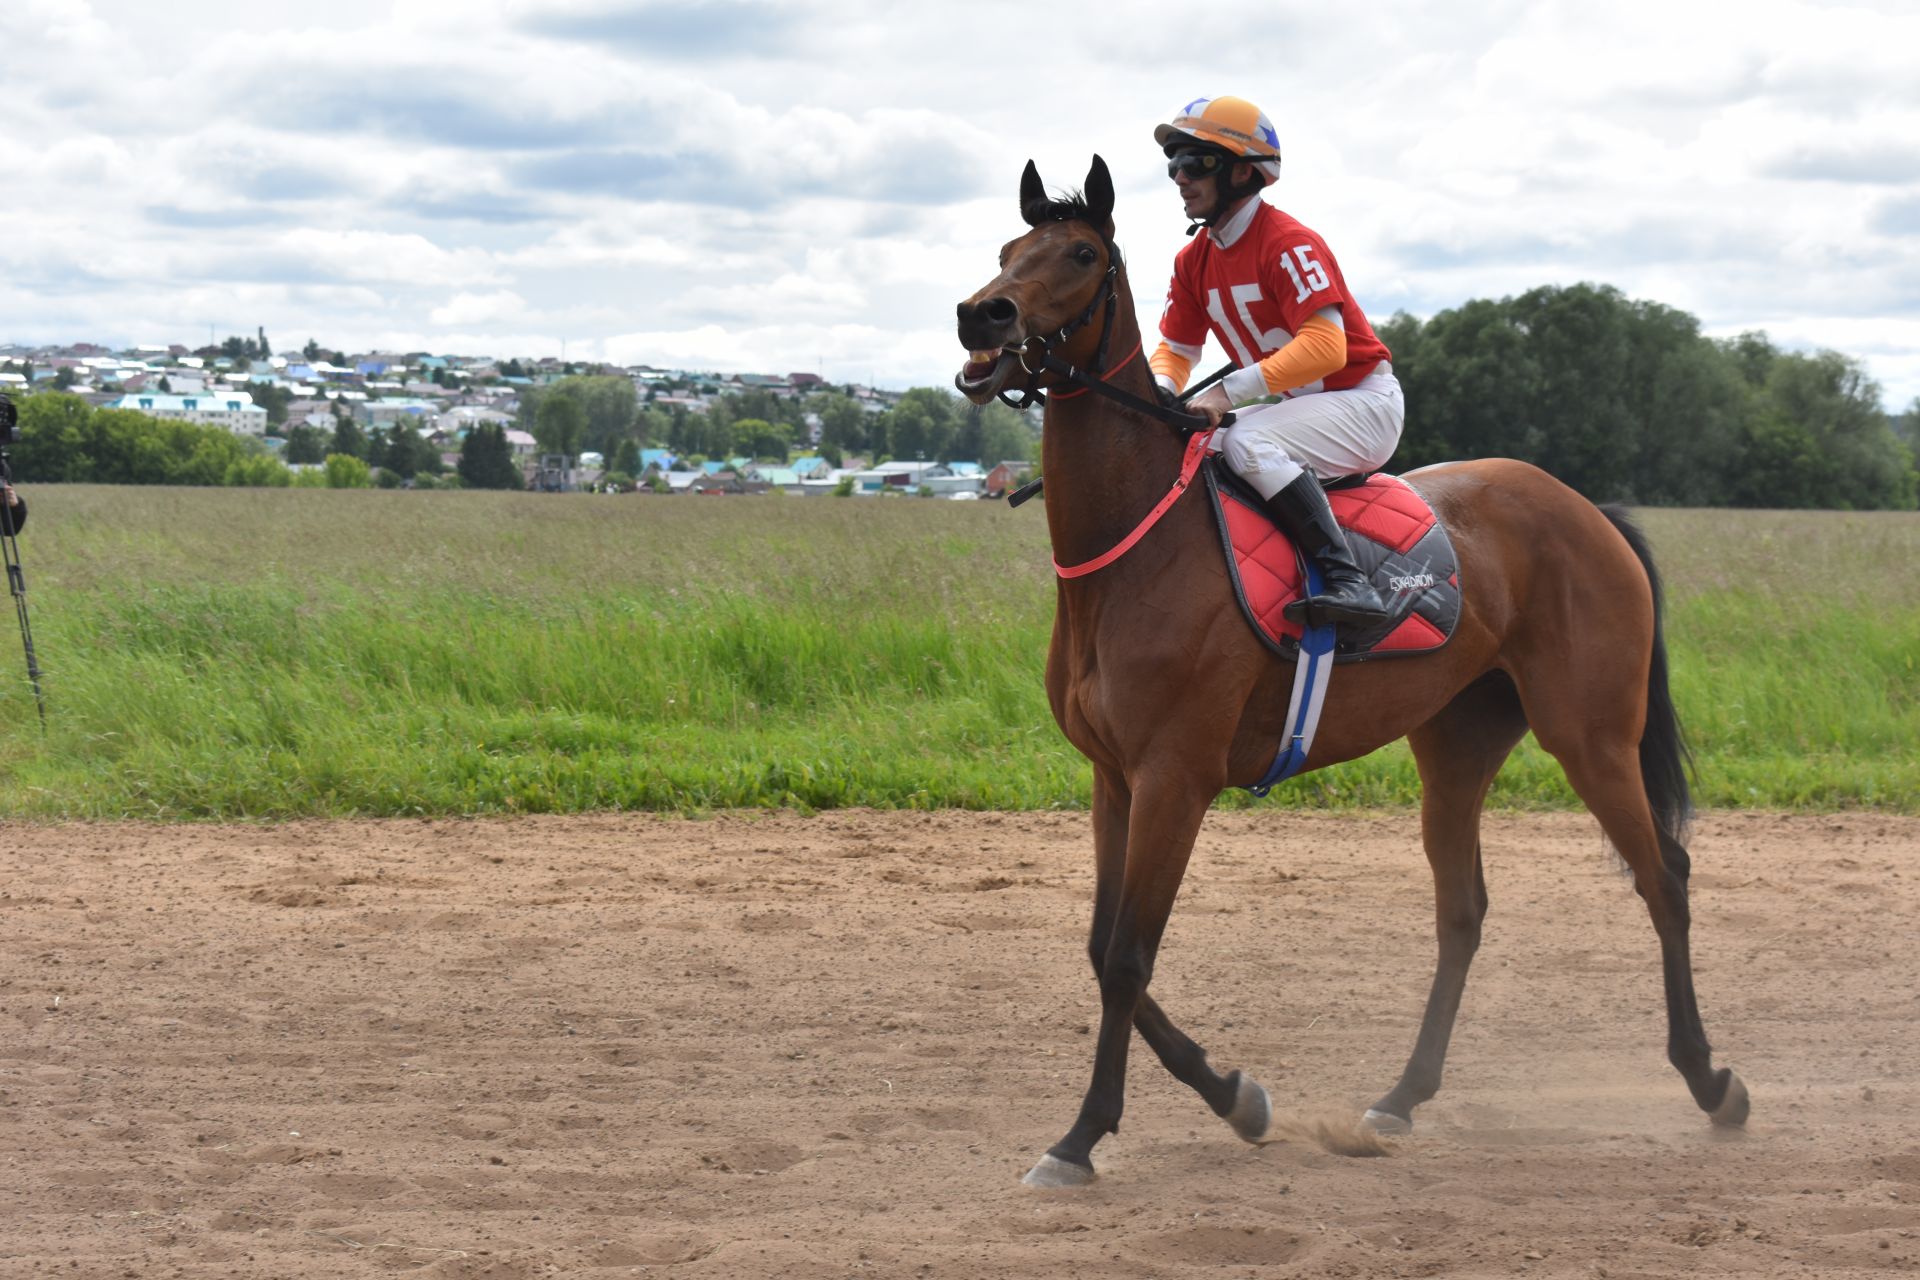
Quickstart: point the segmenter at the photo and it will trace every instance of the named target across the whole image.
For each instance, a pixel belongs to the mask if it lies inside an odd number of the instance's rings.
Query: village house
[[[987,473],[984,484],[984,495],[989,498],[1002,498],[1019,484],[1018,477],[1031,471],[1033,464],[1022,462],[1001,462]]]
[[[743,474],[743,480],[750,483],[763,485],[770,489],[777,489],[798,495],[804,492],[801,477],[792,468],[765,464],[754,464]]]
[[[405,420],[417,426],[431,422],[438,409],[437,405],[429,401],[409,398],[391,398],[378,400],[365,400],[352,406],[355,419],[367,425],[382,426]]]

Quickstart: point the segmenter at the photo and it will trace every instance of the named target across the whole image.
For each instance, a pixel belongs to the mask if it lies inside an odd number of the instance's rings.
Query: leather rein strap
[[[1063,579],[1073,579],[1093,573],[1117,560],[1137,544],[1187,490],[1205,458],[1212,431],[1204,428],[1190,434],[1179,475],[1170,489],[1132,532],[1102,555],[1073,566],[1062,566],[1056,558],[1053,562],[1057,575]]]

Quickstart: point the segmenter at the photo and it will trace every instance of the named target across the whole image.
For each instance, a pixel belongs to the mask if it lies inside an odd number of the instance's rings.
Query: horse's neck
[[[1076,564],[1100,555],[1124,538],[1169,490],[1178,474],[1184,444],[1164,423],[1089,391],[1064,399],[1054,396],[1047,405],[1042,445],[1043,474],[1046,481],[1046,509],[1055,559],[1063,564]],[[1124,274],[1119,279],[1114,329],[1107,344],[1109,362],[1125,359],[1142,339]],[[1150,404],[1155,400],[1154,385],[1143,350],[1108,379],[1110,385]]]

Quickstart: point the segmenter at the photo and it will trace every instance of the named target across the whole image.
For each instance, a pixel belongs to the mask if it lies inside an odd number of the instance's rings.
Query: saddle
[[[1424,653],[1444,646],[1457,626],[1461,602],[1457,557],[1450,539],[1430,506],[1405,480],[1381,473],[1335,481],[1326,485],[1329,504],[1347,536],[1356,563],[1371,579],[1391,610],[1385,622],[1361,632],[1340,632],[1333,655],[1337,664]],[[1216,456],[1202,467],[1229,571],[1244,617],[1268,648],[1290,661],[1298,657],[1303,628],[1283,615],[1286,606],[1301,597],[1305,574],[1301,555],[1266,513],[1260,496]]]

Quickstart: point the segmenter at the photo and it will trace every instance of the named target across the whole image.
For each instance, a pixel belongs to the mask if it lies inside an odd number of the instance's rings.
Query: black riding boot
[[[1361,629],[1384,621],[1390,612],[1369,579],[1362,573],[1353,558],[1343,529],[1338,525],[1323,490],[1312,472],[1305,472],[1264,503],[1282,530],[1320,567],[1324,580],[1322,594],[1290,604],[1284,612],[1290,620],[1317,625],[1327,623]]]

